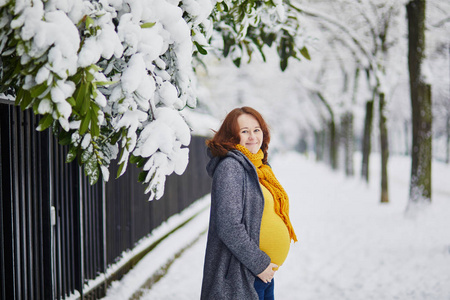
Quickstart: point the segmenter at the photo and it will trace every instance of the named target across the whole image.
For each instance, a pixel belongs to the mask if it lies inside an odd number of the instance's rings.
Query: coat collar
[[[212,155],[209,149],[208,150],[208,156],[211,158],[209,162],[206,167],[209,177],[213,177],[215,171],[220,162],[224,159],[228,157],[230,157],[236,160],[243,166],[245,170],[251,173],[253,173],[257,176],[256,170],[254,165],[251,162],[243,153],[238,150],[234,150],[228,151],[227,155],[223,157],[213,156]]]

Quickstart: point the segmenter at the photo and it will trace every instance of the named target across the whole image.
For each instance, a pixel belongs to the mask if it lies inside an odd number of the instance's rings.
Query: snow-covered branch
[[[16,103],[23,109],[31,108],[42,117],[37,130],[44,130],[51,127],[62,145],[69,145],[68,162],[78,159],[93,184],[102,176],[108,181],[110,163],[120,152],[118,177],[124,173],[129,161],[143,169],[139,179],[146,184],[150,199],[158,199],[163,195],[166,176],[172,173],[183,174],[188,162],[188,146],[190,142],[190,129],[180,113],[185,107],[196,107],[195,75],[192,66],[193,56],[205,54],[214,32],[220,32],[229,43],[223,47],[222,56],[231,50],[238,61],[256,47],[263,53],[262,46],[273,43],[280,44],[280,56],[285,68],[289,57],[309,56],[297,33],[298,23],[284,17],[285,7],[280,0],[263,2],[258,1],[174,0],[105,0],[93,1],[81,0],[13,1],[0,1],[0,49],[1,53],[0,92],[15,96]],[[281,28],[281,34],[273,32]]]
[[[187,164],[190,129],[178,111],[186,106],[195,107],[195,94],[192,83],[194,77],[191,62],[194,50],[191,32],[195,32],[195,42],[201,41],[213,6],[210,1],[186,1],[180,6],[172,1],[157,0],[151,1],[103,0],[96,2],[78,0],[74,1],[10,1],[1,3],[1,20],[4,25],[1,31],[1,42],[3,74],[2,81],[15,89],[16,101],[24,109],[32,107],[37,114],[43,115],[37,130],[43,130],[51,126],[60,134],[60,143],[70,145],[67,161],[73,161],[77,156],[92,184],[98,180],[101,170],[104,180],[109,178],[108,166],[121,150],[119,176],[125,171],[130,155],[143,166],[142,181],[147,184],[151,199],[159,198],[163,195],[165,176],[175,172],[181,175]]]
[[[346,25],[328,15],[312,9],[303,7],[301,5],[289,3],[291,7],[304,15],[319,19],[335,26],[342,33],[349,38],[359,51],[357,52],[352,49],[355,54],[358,55],[357,60],[364,66],[374,71],[373,74],[376,78],[379,74],[376,72],[377,68],[377,61],[376,59],[363,43],[355,32],[350,28]]]

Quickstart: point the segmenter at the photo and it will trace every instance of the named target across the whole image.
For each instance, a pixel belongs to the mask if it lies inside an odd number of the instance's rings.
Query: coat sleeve
[[[213,180],[212,195],[212,215],[215,219],[215,229],[219,238],[239,261],[256,276],[266,269],[271,261],[270,257],[260,249],[256,241],[251,239],[249,234],[243,223],[243,204],[244,182],[245,171],[242,165],[237,161],[233,159],[224,159],[216,169]]]

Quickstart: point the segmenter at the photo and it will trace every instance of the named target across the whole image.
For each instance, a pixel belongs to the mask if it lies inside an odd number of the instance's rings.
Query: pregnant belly
[[[274,213],[270,218],[265,218],[263,217],[261,225],[260,238],[260,249],[266,253],[270,257],[272,262],[280,266],[283,264],[288,254],[290,246],[290,238],[288,230],[285,224],[279,216]]]

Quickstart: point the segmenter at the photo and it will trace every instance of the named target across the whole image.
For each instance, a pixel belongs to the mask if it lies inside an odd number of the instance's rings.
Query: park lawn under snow
[[[326,166],[315,162],[295,153],[277,154],[271,162],[274,172],[289,194],[291,203],[291,218],[300,242],[292,244],[288,259],[275,275],[276,298],[285,300],[294,299],[337,299],[365,299],[450,299],[450,186],[446,183],[450,175],[450,166],[437,163],[433,165],[433,204],[415,217],[406,217],[404,213],[407,203],[410,160],[405,157],[391,157],[389,166],[390,204],[379,204],[379,184],[378,157],[372,154],[371,171],[372,177],[369,185],[356,178],[347,178],[339,172],[333,172]],[[149,289],[141,291],[143,300],[165,299],[199,299],[201,284],[206,235],[202,234],[200,239],[184,252],[170,267],[166,275]],[[202,222],[206,230],[208,222],[208,212],[200,214],[195,226]],[[144,272],[137,276],[147,277],[151,275]],[[108,299],[115,299],[113,292]]]

